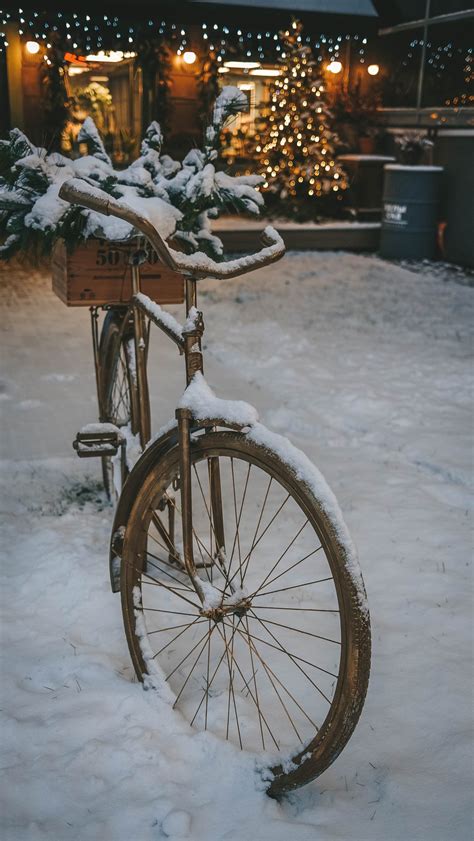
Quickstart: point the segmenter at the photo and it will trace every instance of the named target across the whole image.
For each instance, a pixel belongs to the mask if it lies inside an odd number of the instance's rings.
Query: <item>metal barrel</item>
[[[442,167],[432,166],[408,166],[396,164],[389,164],[384,167],[384,181],[383,206],[380,251],[381,257],[400,259],[413,259],[434,258],[436,251],[436,236]]]

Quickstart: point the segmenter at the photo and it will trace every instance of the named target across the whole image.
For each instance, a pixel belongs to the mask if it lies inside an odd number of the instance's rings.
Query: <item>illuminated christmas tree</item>
[[[324,86],[319,68],[310,48],[303,44],[301,23],[294,20],[290,29],[280,34],[282,49],[279,65],[280,74],[271,84],[269,101],[258,120],[254,143],[254,153],[261,165],[261,172],[265,179],[262,189],[299,216],[308,211],[308,202],[313,213],[320,208],[322,197],[340,200],[347,186],[347,178],[335,159],[335,147],[339,140],[330,128],[330,113],[325,104],[324,95]]]

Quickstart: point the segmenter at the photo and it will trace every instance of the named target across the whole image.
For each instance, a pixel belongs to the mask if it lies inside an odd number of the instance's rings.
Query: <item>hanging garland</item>
[[[171,65],[171,55],[169,47],[162,38],[142,37],[137,46],[137,53],[134,63],[136,69],[140,69],[142,74],[141,123],[143,132],[153,119],[157,119],[166,134],[169,128],[170,105]]]
[[[212,105],[216,98],[219,92],[218,72],[219,66],[216,53],[208,49],[204,55],[197,79],[198,96],[199,104],[198,113],[200,125],[203,129],[208,124],[210,117]]]
[[[44,124],[46,148],[51,151],[59,151],[61,147],[61,137],[67,122],[69,114],[67,102],[68,98],[65,84],[67,63],[64,57],[64,48],[61,37],[56,33],[52,33],[50,45],[45,56],[45,61],[41,68],[41,75],[44,94]]]

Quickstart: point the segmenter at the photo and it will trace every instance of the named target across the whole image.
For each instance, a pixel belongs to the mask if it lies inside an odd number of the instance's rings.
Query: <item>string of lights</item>
[[[160,16],[148,16],[138,23],[123,15],[101,14],[82,11],[74,12],[24,10],[20,5],[16,11],[0,10],[0,53],[8,47],[7,24],[18,24],[20,36],[31,45],[31,53],[50,48],[52,33],[56,34],[69,52],[88,56],[96,56],[105,61],[110,53],[117,60],[135,54],[144,38],[158,38],[169,44],[178,56],[182,56],[185,62],[191,64],[196,60],[196,50],[213,53],[219,65],[235,59],[273,65],[286,55],[278,32],[271,28],[251,29],[217,23],[203,23],[194,27],[191,39],[190,27]],[[302,44],[311,48],[316,60],[336,75],[344,69],[349,49],[351,64],[365,65],[369,75],[374,76],[378,74],[376,38],[359,33],[344,33],[336,34],[321,33],[299,35]],[[444,42],[429,40],[426,45],[426,71],[439,79],[453,71],[462,76],[467,86],[473,77],[473,47],[458,46],[451,39]],[[404,45],[398,61],[400,72],[406,72],[419,65],[421,51],[424,47],[422,38],[413,38]]]
[[[0,9],[0,22],[3,27],[9,23],[18,22],[20,35],[47,45],[52,32],[56,32],[68,42],[71,48],[87,53],[114,50],[131,51],[136,47],[140,37],[145,33],[149,36],[162,36],[177,43],[177,55],[182,54],[190,42],[189,27],[162,18],[150,17],[137,24],[122,16],[76,12],[24,11],[20,6],[17,12],[8,12]],[[270,29],[260,31],[203,22],[200,27],[203,47],[217,53],[217,60],[224,61],[229,52],[261,61],[275,61],[282,52],[278,31]],[[323,33],[316,36],[305,35],[301,40],[315,51],[321,50],[326,56],[338,59],[345,43],[351,40],[357,47],[361,63],[365,61],[368,38],[361,34],[348,34],[330,35]],[[8,46],[5,29],[0,34],[0,50]],[[323,61],[323,54],[317,60]]]

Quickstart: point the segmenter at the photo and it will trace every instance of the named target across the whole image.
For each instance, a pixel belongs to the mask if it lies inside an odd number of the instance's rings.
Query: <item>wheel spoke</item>
[[[152,562],[149,564],[162,573],[182,587],[186,588],[192,593],[194,593],[194,589],[188,585],[183,581],[170,573],[165,569],[163,569]],[[162,559],[147,550],[147,566],[148,564],[148,558],[150,557],[154,559],[163,563]],[[185,570],[183,570],[183,575],[186,575]],[[159,583],[158,579],[153,579]]]
[[[205,636],[206,638],[203,645],[198,654],[189,673],[188,674],[173,704],[173,708],[175,708],[196,666],[205,648],[209,638],[211,637],[214,628],[209,628]]]
[[[185,570],[180,556],[169,551],[169,549],[162,543],[152,534],[148,531],[148,536],[162,549],[170,555],[175,559],[177,564]],[[149,552],[150,555],[153,554]]]
[[[308,522],[307,519],[299,529],[284,551],[279,557],[268,574],[265,577],[258,588],[256,592],[257,593],[261,590],[267,581],[282,559],[286,554],[291,547],[295,542],[306,526]]]
[[[201,606],[192,601],[173,588],[168,585],[161,582],[157,582],[158,585],[163,588],[177,596],[179,598],[190,604],[198,610],[200,610]],[[140,574],[143,574],[143,571],[138,568],[139,567],[134,566],[133,569]],[[150,607],[146,609],[151,609]]]
[[[312,666],[318,670],[328,672],[320,667],[307,661],[300,657],[287,651],[281,644],[273,633],[266,626],[265,622],[252,614],[252,617],[257,620],[277,644],[279,650],[286,654],[292,661],[299,671],[301,671],[324,699],[331,705],[331,701],[314,681],[309,676],[305,670],[296,661],[298,660]],[[261,639],[260,641],[265,643],[265,640]],[[338,676],[332,675],[336,677]]]
[[[210,530],[214,535],[216,547],[216,555],[215,559],[205,548],[205,550],[215,565],[216,558],[217,560],[221,571],[225,579],[226,583],[225,587],[227,587],[228,581],[228,573],[222,559],[219,544],[210,509],[208,506],[196,466],[194,464],[193,467],[198,483],[201,494],[206,510],[210,526]],[[211,583],[215,586],[213,582],[212,573],[211,574]],[[211,553],[212,551],[212,539],[211,541]],[[224,594],[225,589],[220,591]],[[196,539],[199,539],[196,534]]]
[[[265,590],[261,593],[257,592],[257,593],[252,594],[251,598],[258,597],[264,594],[264,596],[280,592],[285,592],[288,590],[297,589],[299,588],[321,583],[328,581],[333,580],[332,576],[324,578],[285,587],[272,590],[269,591]]]
[[[290,691],[282,682],[275,673],[270,667],[259,653],[257,647],[252,643],[256,654],[262,663],[266,671],[270,672],[274,678],[281,687],[293,701],[310,723],[316,730],[318,733],[319,728]],[[249,636],[253,637],[252,636],[249,632]]]
[[[266,490],[262,506],[252,541],[250,550],[246,559],[246,565],[245,570],[241,576],[242,581],[245,577],[245,576],[256,541],[258,531],[260,527],[261,522],[266,505],[271,485],[273,481],[273,477],[271,475]],[[240,572],[242,566],[241,564],[236,572]]]
[[[261,638],[254,634],[251,634],[252,638],[280,652],[287,654],[290,658],[294,658],[332,677],[336,678],[339,676],[331,672],[293,653],[288,652],[280,643],[276,646],[272,643],[265,639]]]
[[[170,538],[167,530],[156,511],[157,510],[152,510],[152,520],[158,532],[164,541],[166,545],[167,550],[172,557],[177,557],[176,548]]]
[[[271,519],[258,539],[256,540],[248,554],[243,560],[243,564],[246,564],[245,572],[243,575],[243,580],[247,571],[250,560],[251,554],[256,547],[260,542],[268,531],[278,515],[286,504],[291,495],[290,496],[289,492],[285,499]],[[231,583],[237,574],[237,570],[232,577],[229,583]]]
[[[299,611],[308,612],[327,613],[338,614],[341,612],[336,609],[305,608],[303,607],[292,607],[277,605],[274,606],[270,605],[264,605],[258,604],[258,610],[275,610],[282,611],[280,610],[291,611]]]
[[[322,549],[321,545],[315,549],[293,564],[282,572],[272,578],[268,581],[266,581],[266,585],[268,586],[281,577],[290,571]]]
[[[230,712],[230,701],[232,695],[233,706],[241,751],[243,749],[240,729],[236,703],[234,689],[233,685],[234,675],[233,665],[234,661],[234,641],[235,633],[233,631],[229,647],[227,643],[225,625],[223,630],[226,647],[229,676],[228,705],[227,719],[226,736],[227,741],[229,734]],[[235,628],[234,619],[233,617],[232,628],[233,630]],[[229,649],[230,647],[230,659],[229,656]]]
[[[337,645],[341,645],[340,641],[336,640],[323,636],[301,629],[281,623],[268,619],[262,620],[267,624],[271,624],[306,635],[329,642],[333,643]]]
[[[249,646],[254,649],[256,655],[260,661],[275,692],[282,706],[299,741],[302,742],[302,739],[290,714],[276,687],[271,675],[274,674],[269,668],[259,653],[254,643],[250,643],[250,636],[248,628],[248,620],[246,616],[247,628],[247,632],[249,639]],[[294,700],[293,696],[291,694],[282,683],[278,680],[280,684],[288,693],[290,697]],[[311,724],[316,727],[313,721],[307,716]],[[299,704],[295,701],[298,707],[302,710]]]
[[[252,675],[254,682],[255,695],[257,704],[257,708],[259,719],[259,725],[262,743],[262,749],[265,750],[265,743],[263,731],[262,721],[262,717],[260,707],[256,677],[256,672],[254,664],[253,653],[253,644],[251,644],[249,630],[248,618],[249,617],[245,616],[246,629],[247,633],[247,641],[250,655],[252,671]]]
[[[195,620],[188,625],[176,635],[173,639],[169,641],[164,645],[154,654],[152,659],[154,659],[161,654],[164,650],[170,646],[179,638],[191,627],[197,624],[204,622],[205,620],[198,616]]]
[[[195,618],[196,614],[173,610],[160,608],[143,607],[143,605],[139,607],[137,606],[134,607],[135,610],[140,610],[140,612],[156,612],[169,614],[183,616],[190,616]]]
[[[288,652],[271,632],[265,627],[265,620],[259,620],[264,628],[277,643],[277,646],[270,642],[253,634],[253,638],[277,650],[286,654],[290,657],[300,661],[332,677],[336,678],[339,676],[293,653]],[[250,618],[258,619],[258,617],[254,616]]]
[[[225,646],[224,650],[221,655],[217,665],[209,682],[207,686],[207,694],[203,695],[199,704],[190,722],[191,727],[194,722],[204,701],[206,696],[209,692],[209,690],[216,676],[220,666],[226,656],[227,646]],[[220,634],[220,629],[216,626],[219,631]]]
[[[243,494],[240,507],[239,513],[237,516],[237,505],[235,481],[234,468],[234,459],[231,457],[231,469],[233,492],[233,503],[235,522],[235,534],[231,552],[231,555],[227,572],[227,577],[229,577],[236,546],[237,544],[239,561],[240,581],[241,587],[243,586],[242,571],[241,573],[242,563],[240,539],[240,530],[239,532],[241,518],[247,490],[251,467],[250,462],[248,467]]]
[[[174,630],[185,627],[189,627],[195,623],[193,622],[189,623],[184,623],[163,628],[156,629],[151,631],[147,631],[148,636],[158,633],[162,633],[167,631]]]
[[[165,678],[167,682],[195,650],[201,643],[204,639],[208,637],[210,631],[206,631],[206,632],[190,650],[175,667]]]
[[[261,711],[262,719],[278,751],[280,747],[272,732],[264,715]],[[248,686],[248,685],[237,661],[234,658],[235,665],[245,685]],[[259,707],[254,696],[252,692],[249,687],[249,694],[258,710]],[[221,630],[218,623],[216,627],[223,640],[224,638]],[[226,626],[232,629],[232,626],[228,625]],[[235,626],[236,631],[238,626]]]
[[[210,667],[211,645],[211,636],[209,633],[208,642],[207,669],[206,674],[206,688],[205,711],[205,730],[207,730],[208,713],[209,697],[209,679]],[[211,628],[211,621],[209,618],[209,632]]]

